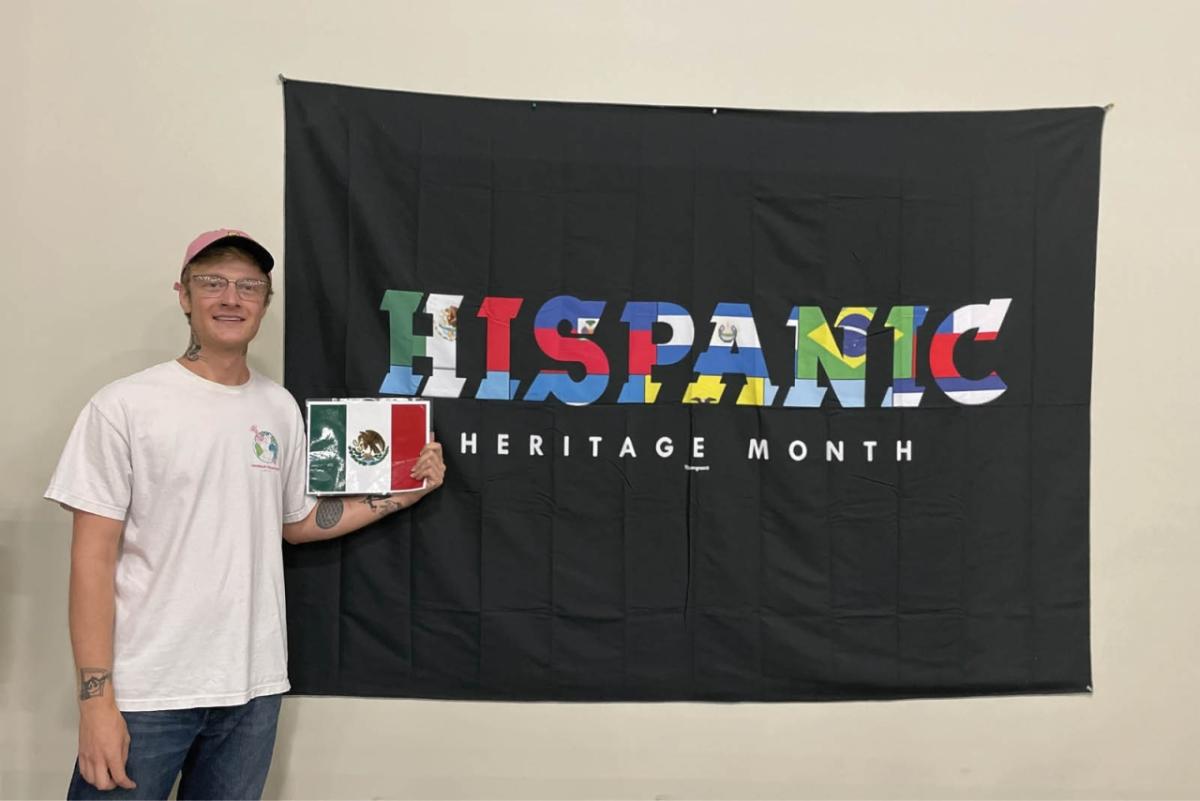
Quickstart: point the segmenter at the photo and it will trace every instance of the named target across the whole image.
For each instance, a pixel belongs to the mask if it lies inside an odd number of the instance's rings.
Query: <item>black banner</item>
[[[1089,402],[1101,108],[972,113],[809,113],[486,100],[361,89],[287,81],[285,382],[297,399],[410,395],[428,398],[449,469],[446,485],[409,510],[341,540],[285,548],[291,681],[297,693],[481,699],[642,700],[790,700],[1082,691],[1090,689],[1088,556]]]

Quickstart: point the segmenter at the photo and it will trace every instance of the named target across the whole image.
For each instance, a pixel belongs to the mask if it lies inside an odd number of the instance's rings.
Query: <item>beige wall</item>
[[[830,704],[730,705],[529,705],[289,698],[268,796],[317,797],[1159,797],[1200,795],[1198,567],[1196,304],[1198,278],[1200,3],[960,2],[383,2],[0,0],[0,354],[3,373],[0,503],[0,797],[61,797],[75,748],[75,707],[65,617],[69,519],[39,498],[72,419],[89,395],[105,382],[181,352],[185,330],[170,290],[180,249],[195,231],[222,225],[243,226],[280,250],[283,236],[283,117],[278,72],[304,79],[482,96],[799,109],[985,109],[1116,103],[1105,130],[1096,317],[1092,530],[1094,696]],[[252,354],[254,366],[279,379],[282,361],[281,306],[271,312]]]

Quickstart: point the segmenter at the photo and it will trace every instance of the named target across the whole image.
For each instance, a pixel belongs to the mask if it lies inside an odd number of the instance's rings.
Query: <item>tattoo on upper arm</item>
[[[362,498],[361,502],[366,505],[373,511],[380,515],[387,514],[404,508],[403,504],[389,496],[385,495],[381,496],[371,496],[369,495]]]
[[[111,671],[101,668],[80,668],[80,685],[79,698],[82,702],[90,698],[103,696],[105,685],[111,681]]]
[[[340,520],[343,514],[344,506],[342,499],[338,498],[328,498],[320,501],[317,508],[316,515],[316,524],[321,529],[329,529],[334,527]]]

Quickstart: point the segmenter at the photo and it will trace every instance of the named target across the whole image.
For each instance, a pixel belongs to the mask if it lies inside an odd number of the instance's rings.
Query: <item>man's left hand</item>
[[[445,471],[445,465],[443,460],[441,443],[432,441],[423,447],[416,463],[411,472],[411,476],[415,479],[424,480],[426,484],[425,491],[430,492],[440,487],[444,481]]]

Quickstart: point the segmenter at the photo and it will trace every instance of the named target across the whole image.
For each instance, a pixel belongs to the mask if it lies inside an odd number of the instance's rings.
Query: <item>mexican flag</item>
[[[346,399],[308,402],[308,432],[307,485],[309,494],[375,494],[424,489],[424,481],[413,479],[410,474],[422,448],[431,438],[429,402],[403,399]]]

